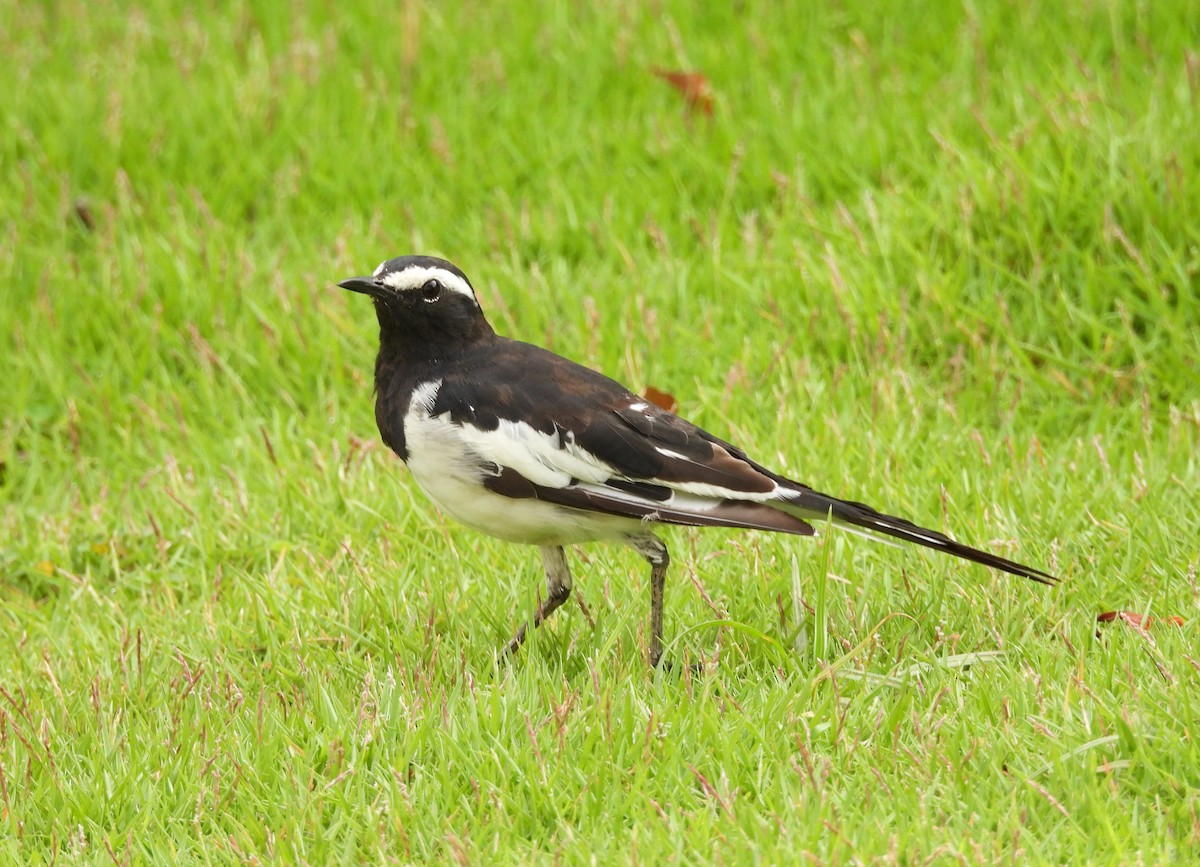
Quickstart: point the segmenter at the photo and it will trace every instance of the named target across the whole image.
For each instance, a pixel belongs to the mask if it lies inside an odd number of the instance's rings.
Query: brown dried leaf
[[[665,81],[684,97],[689,111],[698,112],[708,117],[713,116],[714,100],[714,93],[708,78],[703,73],[677,70],[668,70],[654,67],[649,70],[652,74]]]
[[[1096,617],[1097,622],[1104,623],[1119,621],[1140,630],[1147,631],[1155,624],[1156,618],[1149,616],[1145,617],[1132,611],[1110,611],[1101,613]],[[1164,616],[1156,619],[1169,625],[1176,626],[1184,626],[1184,619],[1179,616]]]
[[[652,386],[647,386],[644,390],[642,396],[648,401],[663,410],[674,413],[678,408],[678,402],[674,395],[660,390]]]
[[[72,205],[72,213],[82,226],[89,231],[94,231],[96,227],[96,219],[90,201],[86,198],[77,198]]]

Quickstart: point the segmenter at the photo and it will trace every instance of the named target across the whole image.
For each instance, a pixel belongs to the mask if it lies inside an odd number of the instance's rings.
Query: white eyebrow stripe
[[[383,284],[397,291],[411,291],[419,289],[431,279],[436,279],[447,289],[461,294],[475,301],[475,296],[469,284],[461,277],[443,268],[411,266],[402,270],[390,273],[380,278]]]

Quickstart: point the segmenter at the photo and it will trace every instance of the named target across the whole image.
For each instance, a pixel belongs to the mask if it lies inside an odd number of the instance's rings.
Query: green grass
[[[765,4],[364,4],[124,4],[0,2],[0,327],[3,405],[0,454],[0,859],[16,863],[457,862],[1168,862],[1200,848],[1200,49],[1200,20],[1188,2],[1059,4]],[[504,669],[492,654],[537,602],[537,554],[481,537],[440,517],[378,440],[372,414],[373,316],[334,282],[406,251],[445,254],[471,275],[498,330],[551,347],[630,383],[673,391],[685,415],[814,486],[886,507],[1065,577],[1053,591],[931,554],[829,534],[818,540],[672,530],[667,629],[675,659],[704,662],[703,673],[655,674],[645,668],[648,574],[632,552],[597,546],[571,555],[584,612],[573,601]],[[693,117],[650,67],[702,69],[716,94],[713,118]],[[1183,617],[1182,628],[1095,627],[1095,614],[1113,609]]]

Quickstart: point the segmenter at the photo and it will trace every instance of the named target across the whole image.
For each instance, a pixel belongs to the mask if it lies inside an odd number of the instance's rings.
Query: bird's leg
[[[663,621],[665,578],[670,559],[667,548],[663,542],[654,535],[648,533],[643,535],[629,537],[628,542],[651,566],[651,607],[649,649],[648,655],[650,667],[656,668],[662,659],[663,649]]]
[[[572,581],[564,550],[561,546],[541,546],[539,550],[543,561],[547,583],[547,595],[537,608],[533,620],[534,628],[538,627],[569,598],[572,587]],[[514,636],[505,647],[503,652],[505,656],[511,656],[524,642],[527,632],[527,624],[522,624]]]

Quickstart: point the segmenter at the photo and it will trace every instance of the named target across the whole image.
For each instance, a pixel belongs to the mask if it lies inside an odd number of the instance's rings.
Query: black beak
[[[342,281],[337,284],[341,287],[348,290],[372,296],[378,296],[381,292],[383,288],[382,284],[377,281],[372,277],[354,277]]]

